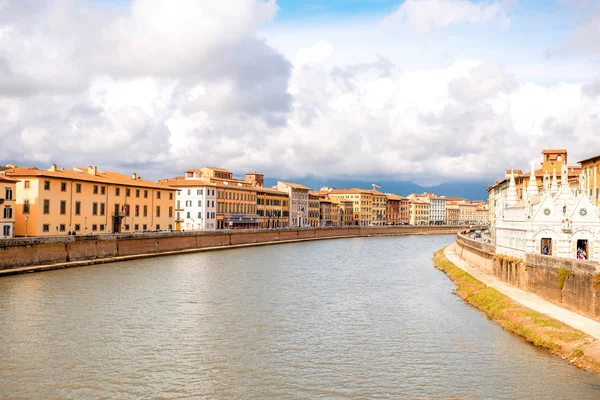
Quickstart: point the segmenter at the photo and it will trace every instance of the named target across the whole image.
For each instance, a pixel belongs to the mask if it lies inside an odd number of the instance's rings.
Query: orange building
[[[401,203],[404,198],[400,196],[393,194],[387,194],[387,225],[396,225],[401,224],[400,213],[401,215]]]
[[[320,195],[314,192],[309,192],[309,207],[308,222],[311,227],[318,227],[320,224]]]
[[[0,209],[0,238],[10,238],[14,237],[15,216],[16,194],[16,186],[18,181],[3,175],[0,175],[0,197]]]
[[[595,205],[598,205],[600,200],[600,155],[596,155],[577,162],[582,166],[582,172],[585,178],[585,189],[588,195]]]
[[[352,188],[354,189],[333,189],[327,192],[330,197],[338,198],[341,200],[351,200],[353,203],[354,220],[356,225],[366,226],[372,223],[374,217],[373,210],[373,190]]]
[[[270,228],[285,227],[289,226],[289,200],[288,193],[270,188],[258,187],[256,188],[257,198],[257,212],[259,220],[259,228]]]
[[[341,226],[353,226],[357,224],[354,218],[354,202],[353,200],[338,198],[340,203],[339,210],[339,218]]]
[[[12,168],[5,171],[8,176],[19,179],[16,192],[16,215],[15,236],[45,236],[74,234],[95,234],[162,230],[173,229],[174,195],[175,189],[164,185],[142,179],[135,174],[128,176],[113,172],[100,170],[94,166],[70,170],[60,169],[54,164],[47,170],[40,170],[34,167],[24,168]]]

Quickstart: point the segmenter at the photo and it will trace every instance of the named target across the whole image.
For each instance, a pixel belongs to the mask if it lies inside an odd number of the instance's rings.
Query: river
[[[431,264],[432,252],[454,240],[451,235],[341,239],[197,253],[0,278],[0,398],[268,398],[272,399],[293,398],[507,398],[600,399],[600,378],[531,345],[503,329],[451,293],[455,285]]]

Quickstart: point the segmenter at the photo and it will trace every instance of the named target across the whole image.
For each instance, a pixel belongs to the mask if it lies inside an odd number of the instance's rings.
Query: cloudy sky
[[[238,175],[254,169],[271,176],[292,179],[306,175],[407,180],[427,184],[461,180],[492,181],[509,168],[526,168],[531,161],[539,162],[542,148],[568,148],[570,163],[600,152],[600,9],[596,0],[154,0],[0,0],[0,162],[47,168],[52,162],[65,167],[92,165],[154,179],[176,175],[189,168],[210,165],[228,168]]]

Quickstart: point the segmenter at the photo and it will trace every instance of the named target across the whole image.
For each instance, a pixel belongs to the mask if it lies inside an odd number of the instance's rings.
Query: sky
[[[540,163],[543,148],[567,148],[570,163],[600,153],[600,40],[600,8],[597,0],[339,0],[55,0],[0,0],[0,163],[47,168],[54,163],[66,168],[91,165],[155,180],[182,174],[186,169],[208,165],[226,168],[239,175],[253,170],[289,180],[306,176],[364,180],[407,180],[426,185],[460,181],[492,182],[503,176],[504,169],[527,169],[531,162]]]

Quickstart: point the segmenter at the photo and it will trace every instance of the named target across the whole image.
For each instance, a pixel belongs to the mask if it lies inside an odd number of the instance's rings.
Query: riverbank
[[[137,235],[111,235],[15,239],[11,241],[0,241],[0,276],[85,266],[147,258],[205,251],[212,251],[254,246],[260,246],[317,240],[380,236],[431,235],[455,233],[460,227],[443,226],[399,227],[358,227],[231,231],[201,232],[176,232],[164,234]]]
[[[476,278],[450,261],[445,251],[447,249],[452,250],[454,245],[438,250],[434,255],[433,259],[435,267],[444,272],[457,286],[454,292],[471,305],[485,312],[488,317],[500,324],[503,328],[520,336],[536,346],[547,349],[578,367],[600,374],[600,340],[587,333],[583,332],[547,315],[527,307]],[[596,327],[592,323],[591,328]],[[588,320],[593,323],[597,321]]]

